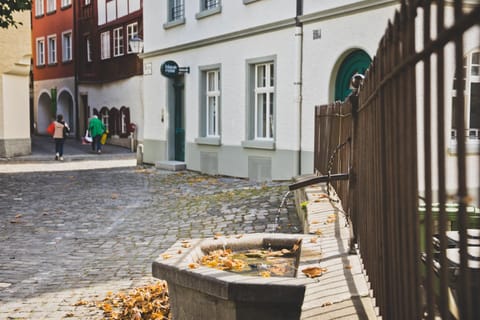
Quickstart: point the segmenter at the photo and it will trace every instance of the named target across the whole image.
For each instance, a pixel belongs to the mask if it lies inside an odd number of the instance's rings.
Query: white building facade
[[[313,162],[314,140],[314,106],[344,99],[348,95],[351,76],[356,72],[363,73],[373,58],[388,23],[399,6],[399,1],[379,0],[352,1],[282,0],[144,0],[144,52],[142,56],[144,65],[144,163],[168,160],[184,161],[188,169],[207,173],[249,178],[253,180],[286,180],[298,175],[314,173]],[[473,39],[466,53],[471,55],[474,63],[478,46]],[[451,88],[453,79],[446,79],[451,84],[446,88]]]

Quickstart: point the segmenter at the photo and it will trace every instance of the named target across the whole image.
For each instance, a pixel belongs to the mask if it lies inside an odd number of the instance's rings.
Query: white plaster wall
[[[166,140],[167,121],[168,117],[167,92],[167,78],[166,78],[160,74],[160,67],[164,60],[158,57],[153,58],[147,58],[143,60],[144,66],[147,65],[151,66],[152,73],[144,75],[144,108],[145,112],[144,123],[144,138],[154,140]],[[163,111],[164,122],[161,121]]]
[[[391,6],[358,14],[338,17],[304,25],[303,77],[302,151],[314,151],[314,114],[315,106],[332,102],[335,83],[335,76],[343,59],[351,50],[361,49],[368,53],[373,60],[379,43],[386,29],[388,19],[393,17],[395,7]],[[313,41],[313,32],[316,28],[321,30],[321,38]]]
[[[144,63],[152,63],[153,74],[145,77],[145,88],[146,114],[150,115],[146,121],[146,128],[152,127],[152,131],[148,130],[145,136],[158,137],[159,132],[163,140],[167,127],[153,120],[160,118],[159,109],[166,108],[167,103],[165,78],[160,75],[160,66],[166,59],[173,59],[181,66],[190,66],[190,73],[185,75],[186,137],[186,142],[193,142],[198,137],[199,129],[199,88],[200,76],[199,67],[215,64],[221,64],[221,136],[222,144],[233,146],[240,146],[242,141],[246,139],[246,78],[247,60],[272,56],[276,58],[276,130],[276,145],[278,149],[296,149],[298,144],[297,140],[298,124],[298,113],[295,107],[293,86],[294,64],[294,27],[275,32],[229,42],[177,53],[173,55],[155,57],[144,60]]]
[[[163,48],[207,38],[219,35],[233,32],[290,18],[293,24],[296,11],[296,1],[292,0],[264,0],[251,3],[246,5],[240,0],[222,0],[222,12],[202,19],[198,19],[194,16],[199,12],[200,6],[199,1],[185,1],[185,24],[164,30],[163,24],[167,22],[167,16],[168,0],[143,0],[144,36],[145,40],[144,49],[146,53]]]
[[[91,111],[95,108],[99,111],[104,106],[111,108],[116,107],[119,111],[122,106],[130,108],[130,121],[137,125],[137,137],[139,140],[143,140],[144,132],[143,86],[143,80],[141,76],[137,76],[122,80],[113,82],[99,86],[97,85],[79,85],[79,92],[83,92],[88,94],[88,101]]]
[[[2,136],[7,139],[21,139],[30,138],[30,120],[29,109],[29,77],[25,75],[25,76],[2,74],[2,93],[0,96],[4,98],[1,104],[5,106],[3,111]]]

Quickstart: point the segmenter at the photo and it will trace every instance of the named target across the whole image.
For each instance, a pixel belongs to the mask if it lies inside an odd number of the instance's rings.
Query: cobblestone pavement
[[[286,182],[256,183],[241,179],[203,176],[192,172],[168,172],[149,167],[129,167],[78,171],[0,173],[0,286],[0,319],[102,319],[101,311],[91,306],[74,306],[79,300],[96,301],[103,299],[108,292],[131,288],[154,281],[151,275],[151,262],[178,239],[210,237],[217,233],[225,235],[260,232],[274,232],[297,233],[301,231],[295,212],[292,195],[288,195],[285,208],[279,209],[280,204],[288,189]]]

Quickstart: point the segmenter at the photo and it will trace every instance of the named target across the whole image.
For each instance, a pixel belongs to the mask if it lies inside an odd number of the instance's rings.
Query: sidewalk
[[[94,153],[91,149],[91,144],[82,144],[82,141],[72,138],[67,139],[64,146],[64,161],[55,161],[55,145],[53,139],[48,136],[32,136],[32,153],[28,155],[9,158],[0,158],[0,173],[25,172],[67,171],[68,170],[83,170],[98,169],[118,167],[126,167],[137,166],[136,153],[127,148],[113,145],[103,145],[101,154]]]

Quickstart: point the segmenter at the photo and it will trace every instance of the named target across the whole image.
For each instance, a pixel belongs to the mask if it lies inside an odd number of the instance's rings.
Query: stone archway
[[[44,91],[40,96],[38,100],[37,113],[37,133],[42,134],[47,134],[46,130],[51,121],[54,120],[55,115],[53,115],[51,104],[52,104],[50,95]]]
[[[64,117],[64,119],[68,124],[70,128],[72,133],[76,132],[75,124],[74,111],[73,97],[72,96],[69,92],[64,90],[59,94],[57,104],[57,114],[62,114]]]

